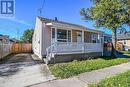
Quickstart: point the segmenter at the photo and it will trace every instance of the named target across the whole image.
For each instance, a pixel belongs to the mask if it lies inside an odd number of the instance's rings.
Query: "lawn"
[[[130,59],[120,58],[113,59],[107,58],[104,59],[100,58],[99,59],[87,60],[81,61],[77,61],[66,63],[54,64],[50,64],[49,67],[53,75],[59,78],[67,78],[77,75],[81,73],[88,72],[90,71],[99,69],[111,66],[116,65],[123,63],[129,62],[130,60]]]
[[[128,71],[123,73],[122,73],[112,77],[108,78],[105,79],[96,84],[93,84],[88,87],[130,87],[130,71]]]
[[[130,51],[124,51],[124,53],[123,51],[124,55],[130,56]]]

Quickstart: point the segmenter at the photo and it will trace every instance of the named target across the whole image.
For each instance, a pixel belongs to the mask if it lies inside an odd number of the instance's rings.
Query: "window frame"
[[[92,43],[96,43],[98,42],[98,34],[96,33],[92,33],[92,37],[91,35],[92,39]],[[94,42],[94,41],[95,41],[96,42]]]
[[[62,28],[51,27],[51,42],[52,44],[56,42],[72,42],[72,30],[69,30],[69,29],[62,29]],[[64,39],[61,38],[62,39],[58,38],[58,30],[65,30],[66,31],[66,38]],[[55,41],[52,41],[52,40],[55,40]],[[53,30],[55,31],[53,32]],[[54,34],[53,34],[54,33]],[[54,37],[53,36],[54,36]],[[59,41],[58,40],[59,40]],[[63,40],[63,41],[62,41]]]

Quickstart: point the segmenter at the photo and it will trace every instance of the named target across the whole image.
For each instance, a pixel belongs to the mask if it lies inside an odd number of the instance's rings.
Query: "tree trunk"
[[[116,55],[116,41],[117,43],[116,36],[117,30],[115,28],[112,33],[112,45],[113,43],[112,48],[112,56],[115,57]]]

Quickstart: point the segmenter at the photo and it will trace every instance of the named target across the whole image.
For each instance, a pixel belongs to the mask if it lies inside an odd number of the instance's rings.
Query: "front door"
[[[77,32],[77,42],[82,42],[82,32]]]

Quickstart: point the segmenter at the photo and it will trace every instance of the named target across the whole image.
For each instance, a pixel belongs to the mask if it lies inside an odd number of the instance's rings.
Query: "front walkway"
[[[55,79],[53,75],[52,76],[46,64],[41,63],[41,61],[34,61],[32,58],[32,54],[27,54],[23,53],[25,54],[20,54],[9,56],[10,57],[8,61],[7,60],[5,64],[1,64],[0,67],[0,87],[21,87],[28,86],[36,84],[43,82],[44,82]]]
[[[88,84],[94,83],[99,81],[107,77],[109,77],[115,75],[119,73],[126,72],[124,71],[130,70],[130,62],[128,63],[123,64],[110,67],[102,69],[96,70],[91,72],[87,72],[79,75],[75,77],[61,80],[56,80],[43,83],[36,85],[31,86],[33,87],[69,87],[67,86],[72,87],[87,87]]]

